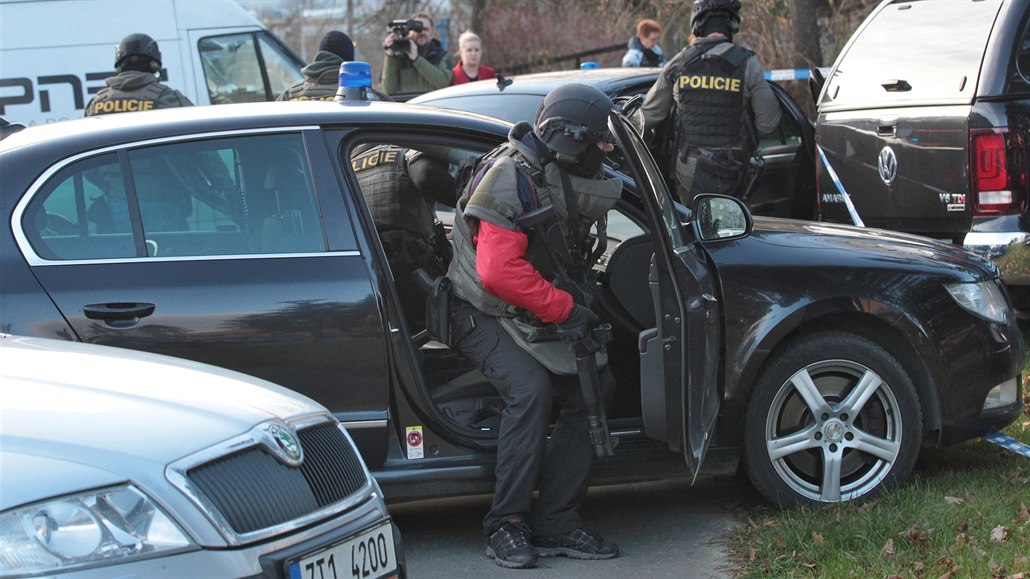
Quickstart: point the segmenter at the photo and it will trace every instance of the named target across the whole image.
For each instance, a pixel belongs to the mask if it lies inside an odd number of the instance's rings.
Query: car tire
[[[905,370],[889,352],[869,340],[848,333],[826,332],[799,338],[774,355],[756,384],[745,416],[743,466],[753,485],[770,500],[782,506],[843,502],[874,496],[903,482],[913,468],[922,439],[922,416],[915,389]]]

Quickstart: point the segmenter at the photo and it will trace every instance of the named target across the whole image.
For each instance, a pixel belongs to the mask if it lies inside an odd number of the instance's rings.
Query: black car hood
[[[752,237],[758,242],[784,248],[774,253],[781,255],[785,262],[795,263],[802,262],[812,265],[838,266],[842,265],[886,267],[893,269],[919,269],[950,270],[960,278],[982,281],[999,277],[1000,273],[996,266],[987,259],[967,251],[951,243],[900,232],[827,223],[771,218],[755,217]]]

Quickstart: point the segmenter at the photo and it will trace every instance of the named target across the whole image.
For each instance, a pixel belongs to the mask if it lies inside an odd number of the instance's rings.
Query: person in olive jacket
[[[433,21],[427,13],[417,13],[411,18],[422,22],[422,31],[408,30],[408,51],[397,52],[391,47],[398,38],[393,32],[387,36],[383,45],[386,52],[382,73],[382,88],[389,95],[404,93],[422,93],[449,86],[453,77],[453,60],[438,40],[433,37]]]
[[[325,34],[319,45],[319,51],[312,62],[301,69],[305,79],[284,91],[276,101],[308,101],[312,100],[329,101],[335,100],[339,84],[339,68],[344,61],[353,61],[355,56],[354,44],[350,37],[342,32],[333,30]],[[371,88],[368,92],[370,100],[392,100],[387,94]]]

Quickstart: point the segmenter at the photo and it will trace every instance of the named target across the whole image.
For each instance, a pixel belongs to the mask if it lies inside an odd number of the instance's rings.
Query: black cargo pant
[[[484,519],[484,530],[488,537],[509,518],[516,517],[528,522],[535,536],[555,536],[583,527],[578,510],[587,493],[594,452],[589,436],[589,426],[578,377],[552,375],[544,366],[519,346],[494,317],[483,314],[467,303],[459,301],[452,326],[452,343],[496,385],[505,406],[502,412],[498,442],[495,491],[491,509]],[[615,380],[610,370],[604,367],[599,373],[605,398],[610,400],[614,391]],[[561,411],[549,440],[546,434],[552,413],[552,398]],[[534,488],[539,488],[537,503],[531,506]]]

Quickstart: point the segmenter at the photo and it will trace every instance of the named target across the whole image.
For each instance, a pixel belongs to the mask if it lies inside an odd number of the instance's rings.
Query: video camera
[[[406,37],[410,31],[421,32],[425,29],[423,21],[416,19],[399,19],[393,20],[389,23],[394,39],[392,45],[388,46],[384,44],[384,50],[392,49],[395,54],[406,53],[410,51],[410,39]]]

